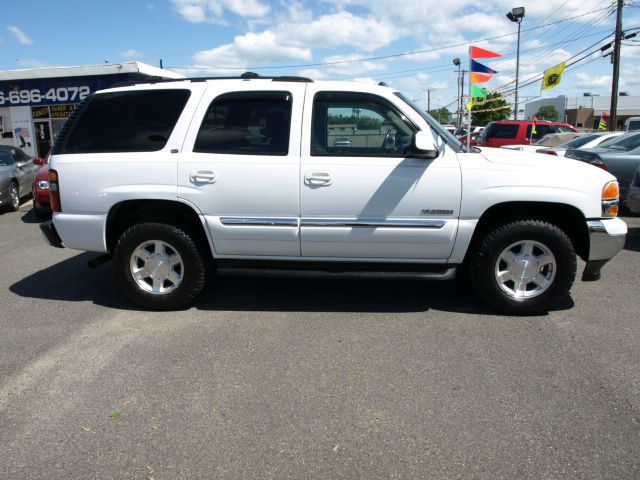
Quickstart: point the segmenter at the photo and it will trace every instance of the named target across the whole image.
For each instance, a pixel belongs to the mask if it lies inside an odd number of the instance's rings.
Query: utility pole
[[[461,84],[460,105],[460,117],[462,117],[464,110],[464,82],[465,74],[469,72],[463,69],[461,72],[462,73],[460,79]],[[470,133],[470,129],[471,125],[467,125],[467,132]],[[462,126],[462,119],[460,121],[460,125],[458,126]]]
[[[430,91],[432,91],[428,89],[427,91],[428,95],[428,105],[427,112],[430,112],[431,111],[430,106]]]
[[[617,126],[617,112],[618,90],[620,63],[620,55],[621,43],[623,35],[622,28],[622,13],[624,2],[623,0],[617,0],[617,11],[616,28],[614,44],[613,61],[613,73],[611,95],[611,101],[608,127],[609,131],[615,131]]]

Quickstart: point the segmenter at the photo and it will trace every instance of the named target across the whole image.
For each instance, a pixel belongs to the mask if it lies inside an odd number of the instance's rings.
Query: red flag
[[[469,53],[471,58],[498,58],[504,55],[494,52],[475,46],[471,46],[470,49],[470,53]]]

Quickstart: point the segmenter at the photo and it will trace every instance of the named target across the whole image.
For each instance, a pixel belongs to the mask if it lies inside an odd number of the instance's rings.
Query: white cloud
[[[596,76],[586,73],[582,72],[578,72],[576,75],[579,81],[578,86],[579,88],[586,87],[606,87],[611,85],[612,79],[611,75],[596,75]]]
[[[363,61],[358,61],[354,62],[353,60],[356,60],[361,57],[357,55],[335,55],[333,56],[325,57],[322,63],[328,63],[341,62],[334,65],[329,65],[326,67],[329,74],[344,75],[359,75],[366,73],[387,70],[387,65],[385,62]]]
[[[18,42],[24,45],[31,45],[35,42],[26,34],[22,30],[15,26],[8,26],[6,31],[9,31]]]
[[[33,68],[41,68],[53,66],[51,64],[35,59],[29,58],[25,58],[23,59],[19,59],[18,58],[17,63],[20,67]]]
[[[174,7],[179,14],[186,20],[193,23],[201,23],[205,22],[218,23],[225,23],[224,18],[225,10],[244,18],[257,18],[266,16],[271,10],[270,6],[257,0],[172,0]]]
[[[286,61],[310,61],[312,56],[310,48],[283,46],[278,42],[275,34],[269,30],[261,33],[250,33],[236,37],[234,43],[199,52],[194,55],[194,59],[197,64],[211,66],[221,69],[232,67],[242,67]]]
[[[310,78],[314,80],[319,80],[323,79],[327,77],[327,73],[321,71],[317,69],[304,69],[300,70],[296,73],[298,76]]]
[[[143,53],[134,49],[131,49],[120,53],[120,56],[125,59],[131,60],[140,59],[144,57]]]

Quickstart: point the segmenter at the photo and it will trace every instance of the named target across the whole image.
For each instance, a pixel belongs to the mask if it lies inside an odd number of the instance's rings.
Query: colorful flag
[[[470,58],[498,58],[504,55],[497,53],[484,49],[475,46],[471,46],[469,54]]]
[[[609,114],[607,112],[603,112],[603,113],[600,120],[598,128],[600,130],[607,130]]]
[[[545,70],[543,80],[542,86],[541,90],[547,89],[555,87],[560,84],[562,75],[564,70],[566,66],[566,62],[563,62],[547,70]]]
[[[538,122],[539,121],[537,116],[534,116],[533,119],[532,131],[532,135],[536,135],[537,133],[536,126],[536,122]]]
[[[499,72],[493,70],[486,66],[472,59],[470,67],[471,72],[470,76],[472,84],[477,83],[487,82],[492,78],[494,74]]]
[[[471,87],[471,96],[474,98],[486,98],[488,92],[486,88],[480,87],[472,84]]]

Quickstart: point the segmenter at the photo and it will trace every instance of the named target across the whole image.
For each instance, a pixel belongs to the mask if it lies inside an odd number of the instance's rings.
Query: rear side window
[[[493,123],[495,124],[490,124],[483,130],[482,135],[485,138],[497,138],[512,139],[517,137],[519,126],[518,124],[497,124]]]
[[[190,90],[155,90],[124,92],[117,92],[94,95],[79,116],[62,148],[62,153],[144,152],[161,150],[165,146],[190,95]]]
[[[0,166],[10,166],[14,164],[15,162],[9,150],[1,149],[0,150]]]
[[[235,92],[222,95],[213,100],[208,109],[198,133],[194,147],[194,152],[246,155],[266,155],[287,156],[289,149],[292,97],[290,92],[271,92]]]

